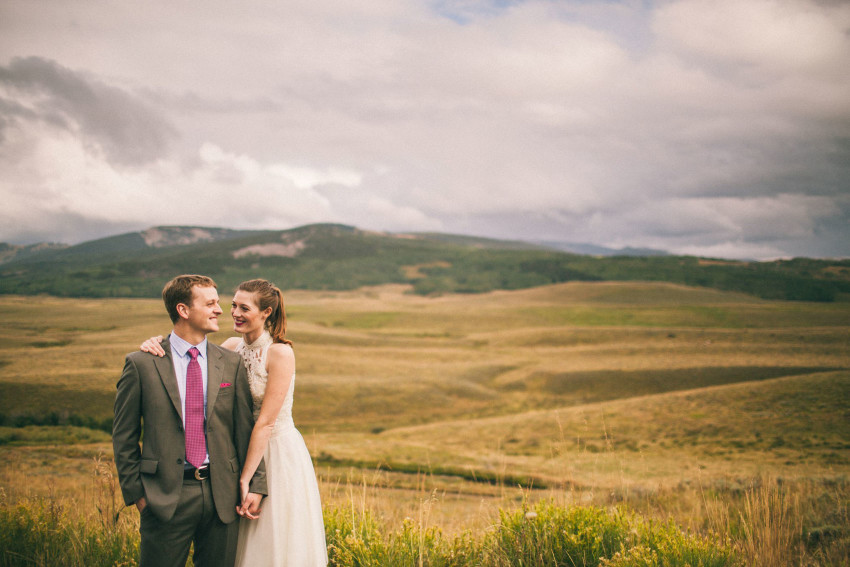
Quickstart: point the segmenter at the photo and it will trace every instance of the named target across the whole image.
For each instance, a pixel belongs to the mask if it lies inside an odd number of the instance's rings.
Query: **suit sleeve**
[[[249,444],[254,425],[253,408],[253,400],[248,383],[246,367],[240,358],[237,372],[236,383],[236,400],[234,406],[234,414],[235,429],[234,436],[240,462],[244,464],[247,454]],[[265,462],[261,460],[252,478],[249,489],[251,493],[268,495],[265,468]]]
[[[112,436],[114,455],[121,489],[125,504],[129,506],[145,495],[140,476],[141,449],[139,444],[142,430],[141,423],[141,389],[138,370],[132,359],[128,356],[121,376],[117,384],[117,390],[114,407],[114,415]]]

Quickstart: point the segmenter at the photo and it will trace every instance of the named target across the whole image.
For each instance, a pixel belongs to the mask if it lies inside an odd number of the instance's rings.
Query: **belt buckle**
[[[207,471],[209,467],[204,467],[202,468],[196,468],[194,472],[194,475],[195,479],[199,481],[204,480],[209,477],[202,477],[201,475],[201,471]]]

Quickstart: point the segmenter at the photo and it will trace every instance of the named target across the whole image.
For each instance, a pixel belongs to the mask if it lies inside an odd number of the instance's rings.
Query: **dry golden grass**
[[[624,501],[707,524],[709,515],[700,495],[706,490],[731,489],[767,474],[798,484],[847,483],[850,425],[850,303],[817,304],[764,301],[743,295],[657,283],[573,283],[521,291],[427,298],[412,295],[401,285],[344,292],[287,291],[286,300],[299,368],[294,417],[315,457],[325,502],[376,506],[387,520],[421,516],[451,532],[470,525],[484,530],[500,506],[512,507],[524,498],[607,504]],[[148,336],[165,333],[171,328],[159,300],[90,300],[0,296],[0,410],[6,417],[49,412],[107,417],[124,356]],[[109,456],[108,442],[67,446],[34,437],[28,445],[0,445],[0,485],[8,496],[50,490],[69,497],[91,472],[90,463],[100,451]],[[231,336],[229,315],[224,315],[215,342]],[[535,489],[520,489],[515,484],[531,480]]]

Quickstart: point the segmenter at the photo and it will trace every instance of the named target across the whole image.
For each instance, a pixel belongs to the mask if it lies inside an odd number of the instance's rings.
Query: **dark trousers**
[[[181,496],[175,515],[167,522],[160,521],[147,506],[141,513],[140,524],[141,545],[140,550],[140,567],[185,567],[191,545],[194,541],[193,563],[197,567],[230,567],[234,566],[238,531],[238,522],[222,523],[215,509],[209,480],[198,481],[194,480],[183,480]]]

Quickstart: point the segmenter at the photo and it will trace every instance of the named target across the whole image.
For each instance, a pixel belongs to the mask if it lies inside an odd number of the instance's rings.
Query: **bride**
[[[247,368],[256,422],[240,477],[240,488],[243,499],[247,495],[249,482],[261,459],[265,459],[268,484],[268,495],[257,520],[245,509],[239,509],[239,514],[252,520],[240,520],[236,566],[323,566],[327,564],[327,552],[319,491],[311,459],[303,439],[293,423],[292,412],[295,376],[295,358],[291,342],[285,338],[285,316],[282,295],[278,288],[266,280],[255,279],[241,283],[236,290],[231,308],[235,331],[243,336],[228,338],[221,346],[240,353]],[[161,356],[165,354],[157,337],[146,340],[141,349]]]

